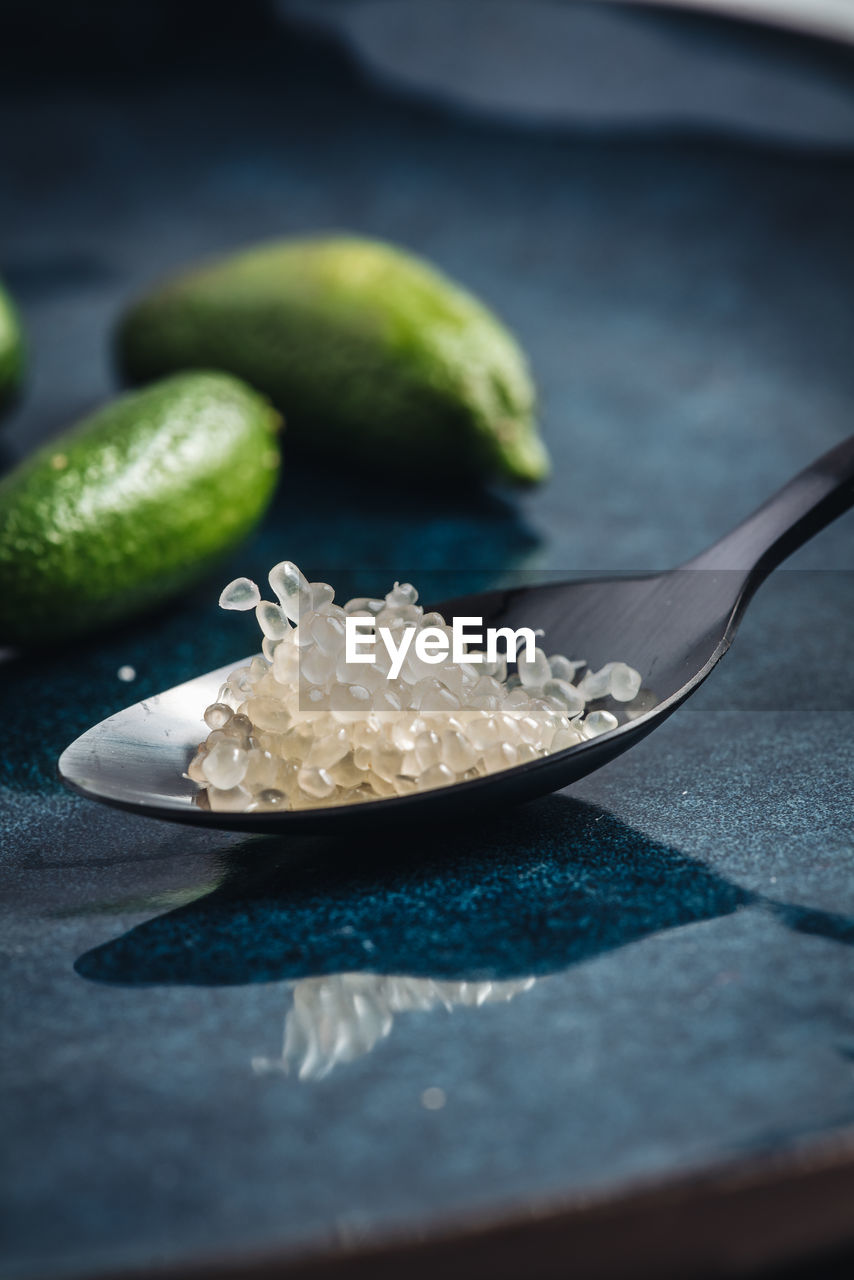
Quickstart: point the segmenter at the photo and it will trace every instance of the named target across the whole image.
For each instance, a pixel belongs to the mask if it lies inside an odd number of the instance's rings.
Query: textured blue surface
[[[154,823],[97,807],[61,790],[52,771],[57,752],[83,728],[124,704],[246,652],[254,642],[247,621],[217,614],[218,581],[145,624],[35,662],[2,665],[3,1063],[0,1067],[8,1275],[56,1275],[273,1247],[323,1247],[484,1210],[518,1209],[550,1196],[703,1169],[742,1153],[778,1151],[854,1123],[854,845],[851,832],[852,711],[834,709],[834,680],[849,681],[852,592],[850,566],[854,522],[845,517],[762,589],[722,670],[648,742],[570,790],[483,825],[384,835],[380,843],[254,840]],[[284,231],[337,225],[392,238],[432,257],[499,307],[532,353],[556,475],[549,488],[522,498],[396,495],[374,511],[370,487],[288,469],[280,498],[255,540],[222,571],[255,574],[287,555],[349,590],[369,590],[406,571],[437,584],[451,567],[476,587],[520,566],[548,569],[658,568],[690,556],[852,427],[854,164],[837,157],[684,139],[547,136],[478,126],[383,98],[311,49],[262,51],[243,82],[215,69],[55,90],[37,106],[7,90],[19,127],[3,134],[3,265],[22,302],[33,345],[33,386],[4,436],[10,458],[110,391],[108,333],[121,304],[154,275],[201,253]],[[307,981],[342,972],[502,984],[503,1001],[473,1006],[461,985],[443,987],[446,1002],[392,1010],[386,1036],[317,1079],[269,1069],[282,1054],[282,1023]],[[444,1090],[445,1107],[429,1112],[420,1099],[428,1086]],[[115,677],[124,662],[139,672],[130,687]]]

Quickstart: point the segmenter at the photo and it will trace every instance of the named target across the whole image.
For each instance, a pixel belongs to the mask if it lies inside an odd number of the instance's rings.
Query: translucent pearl
[[[420,718],[406,717],[396,718],[391,731],[391,739],[395,746],[403,752],[409,752],[413,750],[418,736],[424,729],[424,722]]]
[[[289,685],[295,683],[298,678],[299,670],[299,651],[295,645],[279,644],[276,648],[273,660],[273,673],[276,680],[283,685]]]
[[[274,641],[284,638],[291,630],[289,622],[281,607],[268,601],[261,601],[256,608],[256,618],[264,636]]]
[[[254,727],[250,719],[240,710],[231,717],[231,719],[221,732],[226,735],[244,742],[251,736]]]
[[[288,807],[288,800],[285,793],[275,788],[265,788],[258,793],[257,798],[260,807],[266,810],[275,809],[283,809]]]
[[[507,662],[504,656],[498,658],[492,663],[484,661],[480,667],[481,676],[494,678],[499,685],[503,685],[507,679]]]
[[[468,736],[474,748],[478,751],[483,752],[498,743],[500,736],[500,727],[493,718],[486,718],[479,721],[473,721],[468,730]]]
[[[453,772],[445,764],[437,763],[424,772],[420,780],[421,789],[431,789],[452,784],[455,780]]]
[[[485,697],[471,697],[466,704],[466,707],[481,710],[487,712],[494,712],[499,710],[502,704],[500,698],[487,696]]]
[[[401,669],[401,677],[408,685],[417,685],[420,681],[434,679],[439,668],[437,664],[424,662],[418,655],[415,648],[415,642],[413,641],[408,651],[403,665]]]
[[[516,746],[506,741],[489,748],[483,755],[484,764],[488,772],[496,772],[517,764],[518,755]]]
[[[253,725],[261,729],[276,733],[286,732],[291,725],[293,717],[283,702],[279,700],[267,697],[256,697],[247,702],[248,717]]]
[[[220,607],[227,610],[248,610],[256,607],[260,600],[260,591],[256,584],[246,577],[241,577],[234,580],[225,587],[219,598]]]
[[[437,679],[431,676],[423,679],[413,686],[410,696],[410,705],[415,708],[420,708],[422,700],[428,692],[438,690],[442,687]]]
[[[534,653],[533,661],[529,662],[522,656],[517,662],[517,672],[524,688],[539,688],[552,674],[548,659],[542,649],[536,647]]]
[[[307,685],[303,682],[299,692],[299,697],[298,701],[300,710],[323,711],[330,709],[330,700],[325,688]]]
[[[502,692],[500,684],[494,677],[487,675],[482,675],[476,681],[471,691],[471,698],[499,698]]]
[[[349,752],[349,736],[343,727],[325,736],[315,739],[310,749],[305,763],[310,766],[326,769],[342,760]]]
[[[373,719],[361,716],[351,723],[351,735],[354,745],[372,747],[379,738],[379,726]]]
[[[377,664],[365,663],[347,663],[346,658],[346,651],[343,647],[335,656],[335,665],[334,674],[336,682],[344,684],[357,684],[372,690],[380,687],[387,682],[383,669]]]
[[[212,811],[219,812],[238,812],[245,811],[251,800],[250,794],[241,787],[237,786],[227,789],[220,789],[214,786],[209,786],[206,793],[209,806]]]
[[[328,770],[337,786],[349,789],[360,785],[364,777],[364,771],[356,766],[352,753],[349,753]]]
[[[297,778],[298,786],[303,793],[313,799],[325,799],[332,795],[336,789],[335,783],[327,771],[319,768],[305,768],[300,769]]]
[[[563,655],[551,655],[548,660],[552,676],[558,679],[573,683],[576,671],[582,668],[586,665],[584,661],[572,661]]]
[[[587,671],[578,685],[578,690],[586,701],[592,701],[607,697],[610,692],[612,664],[608,663],[597,672]]]
[[[360,614],[377,615],[385,606],[385,601],[363,597],[364,598],[355,598],[346,603],[343,607],[345,613],[349,615]]]
[[[243,779],[243,785],[246,789],[254,794],[275,787],[283,763],[268,750],[256,748],[249,751],[247,769]]]
[[[229,790],[238,786],[245,775],[248,763],[247,753],[235,743],[220,740],[210,751],[202,763],[201,768],[207,781],[215,788],[222,790]]]
[[[370,798],[388,798],[397,794],[395,782],[385,779],[374,773],[368,774],[370,787],[374,795]]]
[[[335,734],[342,728],[341,722],[327,709],[312,712],[308,721],[313,740]]]
[[[371,767],[374,773],[387,781],[392,781],[398,774],[403,761],[403,753],[390,743],[380,740],[371,751]]]
[[[622,662],[612,663],[610,686],[611,697],[620,702],[630,702],[637,696],[641,686],[641,677],[639,672]]]
[[[203,768],[204,761],[208,752],[204,746],[204,744],[194,756],[187,768],[187,777],[198,784],[204,786],[207,782],[207,778]]]
[[[325,654],[337,656],[338,651],[344,647],[345,632],[344,625],[339,619],[322,614],[318,614],[314,617],[311,629],[311,633],[317,648]]]
[[[467,684],[461,667],[450,662],[439,668],[433,667],[432,671],[442,686],[453,694],[459,701],[463,701],[468,695],[471,684]]]
[[[241,667],[230,674],[226,682],[226,687],[229,694],[241,701],[254,690],[248,667]]]
[[[512,743],[516,743],[519,739],[518,720],[512,716],[506,714],[502,714],[494,718],[500,729],[500,739]]]
[[[609,731],[617,727],[618,723],[616,716],[609,712],[602,710],[597,710],[589,713],[584,719],[582,727],[585,737],[589,738]]]
[[[212,704],[205,710],[204,717],[205,723],[212,729],[218,729],[226,725],[233,715],[232,709],[222,703],[217,702]]]
[[[334,653],[322,650],[319,646],[312,645],[301,650],[299,668],[300,678],[314,685],[323,686],[334,678],[336,662],[336,657]]]
[[[334,599],[334,589],[328,584],[319,582],[309,584],[311,604],[310,606],[313,611],[318,612],[323,610],[329,605],[331,605]]]
[[[380,687],[372,693],[371,702],[373,710],[385,716],[389,716],[401,710],[401,701],[393,689]]]
[[[272,697],[277,699],[288,696],[289,692],[284,691],[275,678],[273,667],[268,665],[266,672],[255,684],[253,696],[262,697]]]
[[[413,750],[404,753],[400,770],[400,775],[413,779],[417,779],[421,772],[421,765],[419,764],[416,752]]]
[[[567,715],[572,716],[580,714],[585,708],[585,699],[581,692],[573,685],[562,678],[556,677],[545,681],[542,687],[543,696],[557,700],[563,707]]]
[[[292,642],[300,649],[311,646],[314,644],[311,628],[316,615],[312,611],[308,610],[303,612],[300,621],[293,630],[291,634]]]
[[[402,607],[408,605],[415,605],[418,599],[418,592],[412,584],[396,582],[392,591],[387,594],[386,601],[396,607]]]
[[[475,764],[477,756],[470,743],[461,733],[452,730],[443,734],[441,740],[442,762],[448,766],[456,775],[464,772]]]
[[[409,604],[390,605],[387,600],[384,608],[377,616],[377,625],[394,626],[420,625],[424,612],[417,606]]]
[[[430,730],[419,735],[414,748],[415,756],[419,766],[422,770],[426,770],[439,763],[441,756],[441,745],[439,736],[434,731]]]
[[[519,735],[523,742],[532,745],[537,744],[540,740],[542,736],[542,727],[538,720],[533,716],[529,716],[523,717],[517,722]]]
[[[419,706],[422,713],[429,712],[449,712],[460,708],[460,700],[449,690],[438,684],[435,688],[428,689],[421,698]]]
[[[337,712],[354,712],[364,715],[369,708],[371,695],[368,689],[360,685],[349,685],[336,683],[332,687],[330,693],[330,707]]]
[[[275,566],[268,575],[269,584],[279,600],[286,615],[291,622],[298,623],[301,615],[312,608],[312,595],[307,581],[293,562],[285,561]]]

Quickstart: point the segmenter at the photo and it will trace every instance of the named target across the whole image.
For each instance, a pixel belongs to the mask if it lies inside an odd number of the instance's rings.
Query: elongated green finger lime
[[[25,347],[22,327],[18,313],[10,295],[0,282],[0,413],[14,400],[23,380],[25,360]]]
[[[64,639],[131,616],[163,600],[194,581],[247,534],[262,513],[272,493],[279,465],[274,433],[280,419],[263,397],[228,374],[196,372],[171,377],[114,401],[47,444],[0,481],[0,643],[22,644]]]
[[[549,472],[548,458],[535,424],[535,393],[524,355],[506,328],[477,299],[421,260],[386,244],[352,237],[291,239],[261,246],[192,271],[156,288],[129,310],[120,324],[117,341],[120,364],[130,380],[141,381],[186,367],[224,368],[269,395],[288,418],[288,445],[321,455],[327,465],[391,470],[414,479],[421,473],[453,483],[462,479],[498,477],[517,482],[539,481]]]

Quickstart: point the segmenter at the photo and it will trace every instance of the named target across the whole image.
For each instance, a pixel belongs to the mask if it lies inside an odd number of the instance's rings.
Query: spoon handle
[[[741,571],[748,576],[753,589],[786,558],[833,520],[854,505],[854,436],[851,436],[803,470],[734,529],[681,567]]]

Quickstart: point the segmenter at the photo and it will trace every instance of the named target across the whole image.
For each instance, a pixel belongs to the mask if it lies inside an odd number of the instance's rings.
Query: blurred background
[[[733,657],[684,714],[620,764],[482,834],[443,832],[444,859],[391,886],[311,870],[316,848],[250,850],[220,833],[182,832],[90,806],[59,789],[55,757],[81,731],[122,706],[249,652],[258,643],[254,620],[218,612],[220,586],[287,557],[346,596],[386,590],[399,577],[438,597],[528,574],[664,569],[697,553],[803,466],[850,434],[854,388],[854,10],[845,0],[736,0],[686,6],[514,0],[244,0],[243,4],[33,2],[4,7],[0,50],[0,272],[23,313],[30,369],[21,398],[0,426],[0,470],[119,390],[112,339],[121,310],[154,282],[195,261],[280,235],[343,229],[389,240],[429,259],[484,299],[508,323],[531,359],[554,476],[536,491],[387,488],[285,455],[280,491],[259,529],[215,577],[143,621],[67,647],[51,665],[6,653],[2,717],[10,745],[0,763],[15,945],[9,1093],[14,1275],[104,1274],[106,1269],[348,1240],[490,1209],[710,1167],[717,1160],[792,1151],[853,1124],[850,947],[778,928],[770,916],[736,910],[763,892],[839,912],[850,897],[850,686],[845,639],[854,607],[851,512],[800,552],[751,605]],[[496,880],[475,938],[472,974],[509,927],[494,901],[550,942],[526,970],[509,967],[481,1024],[462,1012],[451,1037],[400,1017],[393,1040],[305,1094],[249,1071],[280,1053],[283,966],[220,970],[219,939],[251,902],[280,902],[293,857],[303,859],[306,932],[331,883],[345,916],[357,900],[409,919],[416,943],[370,961],[388,976],[414,955],[426,982],[448,898],[477,917],[483,858],[498,857]],[[172,928],[171,911],[198,898],[190,925],[216,975],[173,986],[150,974],[123,989],[124,945],[75,971],[73,963],[154,916],[133,961]],[[596,884],[609,922],[586,951],[524,911],[555,888],[569,923],[587,928],[590,848],[613,860],[617,885]],[[425,1131],[420,1089],[438,1080],[466,1101]],[[318,932],[307,981],[334,970],[342,943]],[[261,939],[274,946],[288,920],[271,907]],[[404,1009],[427,999],[412,986],[394,996]],[[612,953],[599,968],[582,966],[600,947]]]
[[[278,503],[252,544],[222,570],[259,576],[284,555],[338,585],[340,595],[384,589],[389,577],[420,575],[424,594],[447,598],[451,583],[422,575],[454,567],[460,591],[519,571],[657,570],[694,554],[848,429],[854,388],[851,213],[854,196],[854,51],[837,37],[854,36],[845,5],[756,4],[755,12],[789,24],[733,22],[710,9],[502,0],[270,0],[235,7],[192,3],[131,5],[38,3],[9,10],[0,57],[5,126],[0,137],[0,269],[22,310],[29,350],[27,389],[0,433],[0,465],[7,465],[120,389],[113,358],[113,329],[125,306],[154,283],[192,262],[279,235],[343,229],[386,239],[426,257],[484,299],[509,324],[529,356],[540,395],[543,433],[556,464],[553,482],[527,494],[390,492],[366,520],[362,493],[332,468],[312,469],[286,453]],[[791,563],[800,567],[844,568],[850,559],[841,526]],[[231,619],[231,652],[255,642],[248,621]],[[191,610],[216,618],[213,588],[188,600]]]

